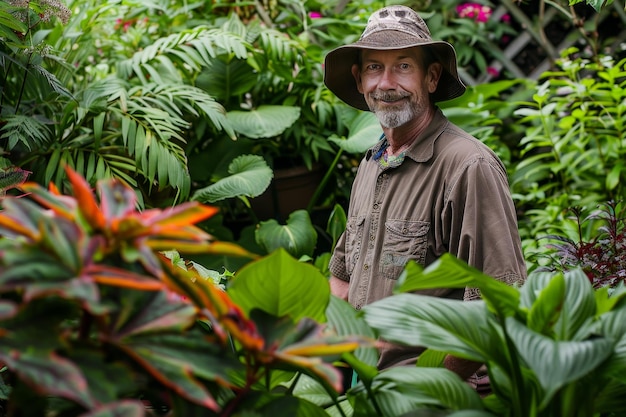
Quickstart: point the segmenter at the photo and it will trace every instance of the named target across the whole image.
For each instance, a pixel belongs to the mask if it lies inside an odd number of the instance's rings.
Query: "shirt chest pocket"
[[[384,278],[396,280],[399,276],[409,260],[413,260],[423,265],[425,260],[427,248],[427,240],[429,228],[429,223],[422,221],[394,220],[388,220],[385,224],[385,232],[380,263],[380,273]]]

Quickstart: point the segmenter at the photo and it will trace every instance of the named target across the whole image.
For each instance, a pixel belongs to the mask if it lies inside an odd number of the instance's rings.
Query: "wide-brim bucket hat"
[[[377,50],[393,50],[409,48],[417,46],[429,46],[443,66],[443,71],[436,90],[432,95],[433,102],[449,100],[460,96],[464,93],[466,88],[458,76],[456,53],[454,48],[449,42],[433,40],[425,22],[414,10],[406,6],[395,5],[385,7],[373,13],[370,17],[363,33],[358,41],[352,44],[341,46],[331,51],[326,55],[324,65],[324,81],[327,87],[342,100],[353,107],[363,110],[369,110],[363,94],[359,92],[351,69],[353,64],[357,63],[359,51],[364,49]]]

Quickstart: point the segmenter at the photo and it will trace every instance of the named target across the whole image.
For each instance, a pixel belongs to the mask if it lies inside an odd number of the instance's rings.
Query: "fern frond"
[[[16,114],[12,115],[4,116],[2,120],[6,122],[0,131],[0,137],[7,138],[7,150],[12,150],[20,142],[30,150],[41,146],[48,141],[51,133],[49,128],[36,117]]]

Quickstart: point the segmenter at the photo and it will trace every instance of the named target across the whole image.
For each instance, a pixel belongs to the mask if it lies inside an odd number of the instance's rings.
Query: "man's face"
[[[356,80],[358,89],[362,93],[371,111],[375,113],[383,127],[394,128],[404,125],[410,121],[420,117],[430,105],[429,93],[435,92],[441,70],[440,64],[433,64],[427,69],[423,67],[422,49],[417,47],[407,49],[382,51],[368,50],[362,50],[362,66],[354,65],[352,71]]]

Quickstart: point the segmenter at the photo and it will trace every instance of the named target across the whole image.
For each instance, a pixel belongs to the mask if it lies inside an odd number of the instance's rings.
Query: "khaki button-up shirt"
[[[385,138],[367,152],[359,167],[352,189],[346,230],[339,240],[330,262],[330,271],[336,277],[350,282],[348,300],[356,309],[392,294],[393,287],[408,261],[413,260],[426,267],[446,252],[491,276],[508,283],[521,282],[527,274],[518,231],[515,208],[511,197],[505,168],[494,152],[481,142],[451,123],[439,109],[429,126],[408,149],[401,164],[395,167],[382,165],[374,157],[384,143]],[[463,291],[442,289],[420,292],[442,297],[463,298]],[[465,299],[476,298],[477,294],[471,290],[465,290]]]

